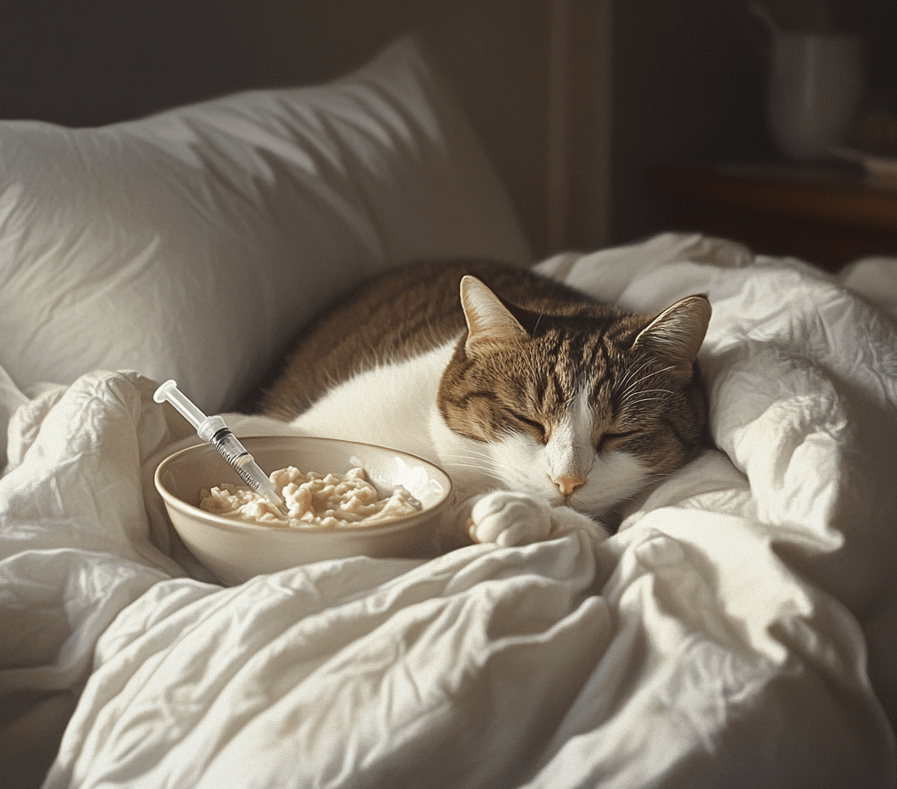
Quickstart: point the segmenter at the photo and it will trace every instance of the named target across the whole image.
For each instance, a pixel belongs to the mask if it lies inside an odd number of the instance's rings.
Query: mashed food
[[[272,472],[270,480],[281,494],[288,508],[287,518],[261,496],[246,486],[227,483],[201,492],[199,507],[207,512],[275,527],[294,528],[337,528],[351,526],[367,526],[419,511],[423,505],[403,487],[399,485],[392,494],[384,496],[377,491],[362,468],[354,468],[344,474],[330,474],[304,473],[292,466]]]

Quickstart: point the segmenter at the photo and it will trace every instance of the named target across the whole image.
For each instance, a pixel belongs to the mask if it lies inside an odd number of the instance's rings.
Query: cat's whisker
[[[623,375],[621,382],[626,382],[630,380],[635,376],[641,373],[645,369],[651,366],[655,363],[653,359],[649,359],[644,361],[637,367],[628,368]],[[649,376],[656,373],[648,373]],[[670,367],[663,369],[671,369]]]
[[[664,403],[668,401],[668,398],[655,396],[656,397],[648,397],[632,399],[627,402],[627,404],[630,408],[634,408],[637,406],[654,403]]]
[[[456,468],[463,468],[474,469],[485,475],[487,475],[497,479],[500,478],[498,472],[493,469],[488,465],[478,462],[474,459],[456,458],[458,459],[447,459],[444,465]]]
[[[503,487],[505,484],[505,480],[495,472],[475,464],[459,463],[446,463],[446,472],[463,469],[469,469],[475,471],[483,478],[491,480]]]
[[[666,388],[656,388],[644,389],[636,388],[632,391],[626,392],[623,396],[627,403],[631,403],[644,395],[657,395],[658,393],[668,397],[677,395],[676,393]]]
[[[460,456],[452,457],[450,456],[445,458],[443,462],[447,465],[450,464],[454,466],[462,466],[470,468],[476,468],[481,470],[485,473],[493,473],[489,465],[476,458],[467,458]]]
[[[484,469],[478,465],[462,463],[454,463],[450,464],[446,464],[452,469],[471,469],[476,471],[485,476],[495,480],[500,481],[501,477],[496,473],[488,469]]]
[[[626,372],[625,377],[631,377],[636,375],[655,364],[655,359],[649,359],[642,362],[638,367],[630,368]],[[673,369],[675,365],[669,365],[645,374],[648,376],[664,372]]]
[[[638,378],[633,377],[636,373],[640,371],[651,363],[647,362],[637,368],[637,372],[631,372],[624,376],[621,386],[624,397],[628,396],[638,389],[644,383],[648,381],[653,377],[661,375],[674,369],[676,365],[670,365],[647,373]]]
[[[455,458],[467,460],[481,460],[490,465],[492,461],[491,455],[483,451],[468,448],[463,450],[463,452],[455,452],[447,454],[446,457],[450,459]]]
[[[631,376],[637,374],[647,367],[654,363],[652,359],[642,360],[642,363],[636,367],[628,367],[623,377]]]
[[[491,468],[492,460],[488,454],[483,452],[476,452],[464,451],[459,452],[446,453],[442,455],[446,462],[466,462],[472,464],[476,463],[484,468]]]
[[[632,394],[633,399],[646,395],[656,396],[661,395],[665,397],[674,397],[678,394],[674,391],[666,388],[661,388],[642,389],[637,391]]]

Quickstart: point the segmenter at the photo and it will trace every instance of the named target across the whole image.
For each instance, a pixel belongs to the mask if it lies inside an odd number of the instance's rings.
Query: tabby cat
[[[599,525],[621,504],[656,478],[681,467],[698,453],[706,434],[707,402],[695,361],[710,318],[711,306],[703,294],[684,298],[656,316],[632,315],[523,268],[490,262],[452,261],[415,264],[389,272],[364,286],[309,327],[298,340],[280,377],[263,398],[262,412],[294,423],[302,433],[387,445],[433,460],[452,476],[456,497],[452,520],[474,541],[511,545],[538,541],[567,528],[584,527],[599,541],[608,533]]]

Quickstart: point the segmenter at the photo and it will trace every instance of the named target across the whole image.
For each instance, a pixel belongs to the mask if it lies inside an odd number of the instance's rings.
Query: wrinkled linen
[[[691,292],[708,292],[715,311],[700,358],[710,393],[714,449],[631,504],[616,535],[597,547],[578,532],[526,547],[471,546],[430,561],[356,558],[323,562],[259,577],[232,589],[216,585],[170,536],[148,479],[156,463],[188,433],[150,400],[154,383],[132,373],[95,373],[27,402],[10,424],[9,466],[0,483],[0,706],[6,775],[27,775],[27,757],[47,765],[62,735],[45,787],[515,787],[894,786],[897,685],[894,651],[897,549],[897,324],[854,292],[799,261],[754,257],[741,246],[696,236],[665,235],[634,246],[551,259],[542,269],[604,299],[650,313]],[[239,434],[283,431],[265,419],[228,417]]]

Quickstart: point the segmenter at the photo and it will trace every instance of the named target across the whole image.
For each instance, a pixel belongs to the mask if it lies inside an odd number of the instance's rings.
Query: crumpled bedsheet
[[[18,408],[9,426],[8,465],[0,490],[0,785],[43,786],[96,788],[355,787],[882,787],[895,785],[897,582],[897,323],[839,282],[799,261],[755,257],[739,245],[703,237],[667,234],[636,245],[546,260],[541,269],[600,297],[643,311],[657,311],[682,294],[708,292],[715,311],[700,358],[711,396],[714,448],[630,505],[616,535],[597,547],[578,532],[526,547],[471,546],[429,561],[352,559],[315,563],[222,589],[173,540],[149,480],[155,464],[190,432],[150,399],[155,383],[131,372],[92,372],[68,388],[55,387]],[[266,419],[227,416],[239,434],[277,432]]]

